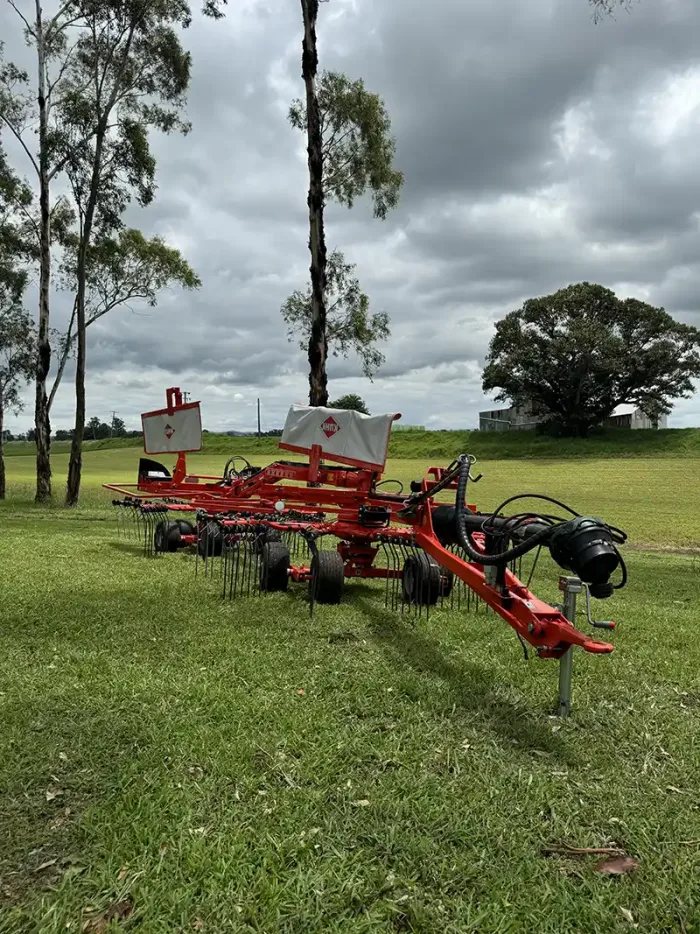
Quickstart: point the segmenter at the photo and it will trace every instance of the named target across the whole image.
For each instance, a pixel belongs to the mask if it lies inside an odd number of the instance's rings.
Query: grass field
[[[343,606],[318,608],[311,620],[303,592],[223,603],[215,582],[194,578],[193,559],[185,553],[148,561],[136,545],[117,538],[102,480],[133,480],[138,452],[126,449],[91,452],[85,459],[85,502],[77,511],[39,510],[31,502],[32,460],[9,458],[10,499],[0,506],[0,932],[14,934],[93,931],[176,932],[405,932],[468,934],[638,932],[692,934],[700,933],[700,650],[696,633],[700,564],[692,554],[663,552],[663,548],[692,549],[700,545],[700,493],[694,461],[686,458],[566,461],[483,461],[478,504],[491,507],[514,491],[545,491],[627,528],[640,551],[629,552],[630,586],[596,610],[619,621],[612,657],[575,656],[574,717],[564,723],[550,716],[556,693],[556,662],[526,661],[512,631],[493,615],[440,610],[418,621],[386,612],[381,588],[354,583]],[[560,843],[583,847],[619,845],[641,862],[637,872],[616,880],[595,872],[596,858],[545,858],[542,849]],[[420,474],[426,461],[393,461],[387,474],[406,480]],[[193,458],[193,470],[220,472],[225,456]],[[538,593],[554,601],[555,570],[547,565]],[[57,482],[65,475],[65,455],[53,457]]]
[[[653,457],[658,458],[700,458],[700,428],[640,430],[602,429],[595,432],[587,439],[547,437],[531,431],[496,432],[470,431],[393,431],[388,452],[391,458],[416,459],[436,458],[450,461],[456,452],[468,452],[482,459],[567,458]],[[276,456],[279,438],[232,437],[208,432],[203,437],[204,455],[230,455],[240,453],[267,457]],[[85,441],[85,450],[92,453],[109,451],[140,446],[141,442],[132,438],[116,438],[97,441]],[[35,454],[34,442],[13,442],[6,444],[7,456],[31,456]],[[52,453],[65,454],[70,451],[70,441],[52,442]]]

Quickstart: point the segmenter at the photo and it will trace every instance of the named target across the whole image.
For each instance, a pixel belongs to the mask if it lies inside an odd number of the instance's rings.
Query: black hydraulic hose
[[[460,467],[455,504],[455,516],[459,541],[471,560],[482,565],[496,565],[506,563],[527,553],[546,540],[552,534],[554,527],[548,526],[536,533],[520,544],[504,552],[494,555],[488,555],[479,551],[472,546],[470,535],[466,525],[465,506],[465,500],[470,466],[469,459],[465,458]]]
[[[615,549],[619,559],[622,575],[621,579],[617,584],[613,585],[615,590],[622,589],[626,585],[627,581],[627,570],[625,562],[619,550]]]

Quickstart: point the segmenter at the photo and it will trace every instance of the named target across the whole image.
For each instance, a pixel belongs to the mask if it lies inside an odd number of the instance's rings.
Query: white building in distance
[[[507,408],[479,412],[479,431],[534,430],[543,419],[533,414],[530,406],[516,406]],[[628,429],[667,429],[667,416],[661,416],[658,422],[654,422],[637,407],[631,404],[624,404],[616,407],[611,416],[603,423],[605,427]]]

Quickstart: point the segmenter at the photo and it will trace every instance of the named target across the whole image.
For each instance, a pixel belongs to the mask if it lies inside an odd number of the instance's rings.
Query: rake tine
[[[405,568],[406,561],[409,556],[410,552],[409,546],[405,543],[401,543],[400,547],[400,557],[402,560],[402,567]],[[402,585],[400,593],[401,593],[401,613],[403,616],[407,603],[405,589]],[[402,575],[402,581],[403,579],[403,573]]]
[[[242,547],[244,551],[244,570],[241,589],[241,596],[249,596],[250,581],[251,575],[251,567],[255,556],[254,552],[255,546],[255,531],[248,527],[243,530]]]
[[[396,578],[394,573],[396,564],[395,547],[391,539],[388,539],[384,544],[387,568],[387,575],[385,593],[385,606],[393,610],[395,605],[395,592]]]
[[[221,554],[223,583],[222,584],[222,598],[225,599],[227,594],[227,584],[229,580],[230,547],[230,544],[225,535],[222,544],[222,550]]]
[[[142,543],[144,556],[149,557],[147,528],[149,521],[149,517],[147,512],[141,512],[139,519],[139,523],[138,527],[139,531],[139,537]],[[149,507],[141,507],[145,509]]]
[[[389,607],[390,580],[391,582],[390,571],[389,554],[388,550],[389,546],[387,541],[382,540],[380,543],[380,548],[382,555],[382,560],[386,563],[387,571],[387,575],[385,585],[385,598],[384,603],[385,607]]]
[[[392,608],[396,613],[401,612],[400,605],[403,595],[403,577],[404,555],[404,543],[400,540],[394,540],[391,544],[392,559],[395,570],[398,572],[392,588]]]
[[[235,550],[233,555],[234,569],[231,577],[229,598],[234,600],[237,594],[239,573],[240,569],[240,541],[236,538],[234,545]]]
[[[200,552],[201,530],[201,517],[198,512],[196,515],[195,528],[196,532],[195,547],[195,579],[197,579],[198,575]]]
[[[313,618],[315,600],[317,583],[316,578],[316,573],[313,562],[313,558],[318,552],[318,547],[315,541],[304,536],[304,540],[311,558],[310,564],[312,568],[311,581],[311,585],[309,589],[310,599],[310,618]]]

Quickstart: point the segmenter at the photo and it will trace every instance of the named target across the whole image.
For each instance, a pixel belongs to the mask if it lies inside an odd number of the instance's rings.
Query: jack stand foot
[[[559,678],[559,696],[557,714],[561,717],[569,717],[571,710],[572,678],[573,664],[573,647],[572,645],[560,659]],[[576,577],[562,577],[559,581],[559,589],[564,595],[564,604],[563,608],[564,614],[571,623],[575,625],[577,595],[583,591],[582,581]]]

